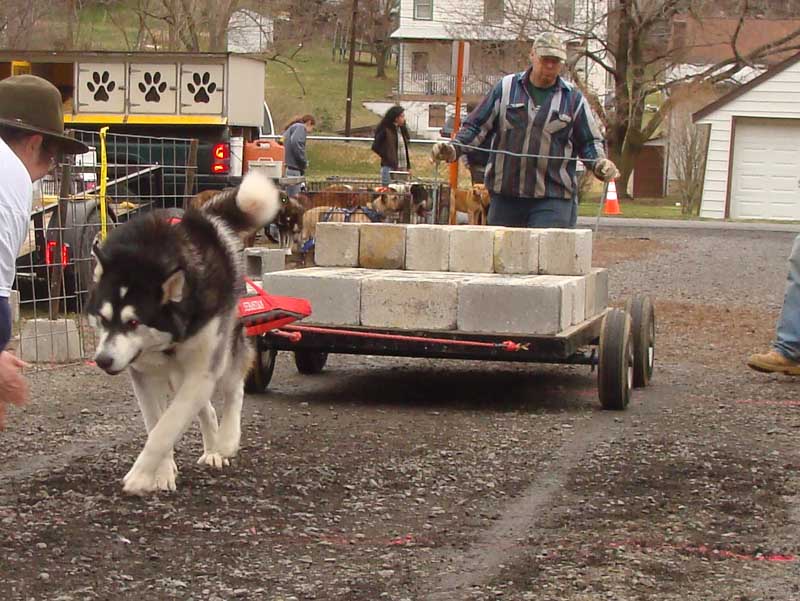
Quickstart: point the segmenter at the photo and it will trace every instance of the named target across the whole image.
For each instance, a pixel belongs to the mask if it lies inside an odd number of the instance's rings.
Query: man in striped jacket
[[[487,221],[491,225],[526,227],[574,227],[577,220],[577,200],[576,163],[579,158],[600,179],[610,181],[618,176],[617,168],[605,155],[602,135],[585,98],[575,86],[559,77],[567,54],[563,44],[555,33],[545,33],[536,38],[530,54],[531,66],[527,71],[505,76],[467,118],[453,143],[441,142],[433,145],[432,159],[453,162],[461,155],[478,146],[489,136],[493,136],[492,151],[486,170],[485,183],[492,197]]]

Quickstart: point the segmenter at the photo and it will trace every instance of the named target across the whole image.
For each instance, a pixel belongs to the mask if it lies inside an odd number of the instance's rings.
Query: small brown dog
[[[455,189],[451,195],[451,198],[454,202],[456,211],[467,213],[470,225],[486,225],[490,199],[489,192],[483,184],[474,184],[472,188],[464,189]]]

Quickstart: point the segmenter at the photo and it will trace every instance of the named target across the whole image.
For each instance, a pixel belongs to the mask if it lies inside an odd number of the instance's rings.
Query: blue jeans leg
[[[490,205],[487,220],[489,225],[512,227],[527,227],[530,208],[531,199],[527,199],[515,198],[497,194],[490,194]]]
[[[381,185],[385,186],[389,185],[390,181],[390,173],[392,170],[392,168],[388,166],[382,166],[380,170]]]
[[[778,322],[776,339],[773,344],[774,348],[787,358],[794,360],[800,360],[800,235],[795,238],[789,260],[789,267],[784,302]]]
[[[8,297],[0,297],[0,352],[4,350],[10,339],[12,328],[11,311]]]
[[[286,192],[289,197],[296,198],[302,189],[302,184],[298,184],[294,185],[290,185],[286,187]],[[303,174],[298,170],[290,168],[286,168],[286,176],[289,177],[301,176]]]
[[[549,228],[573,228],[577,221],[577,205],[574,199],[568,200],[557,198],[546,198],[542,199],[520,198],[492,194],[488,218],[489,225],[497,225],[511,227]]]

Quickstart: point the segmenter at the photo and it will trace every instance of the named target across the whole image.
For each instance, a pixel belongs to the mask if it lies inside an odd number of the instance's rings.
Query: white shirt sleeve
[[[21,161],[2,139],[0,139],[0,186],[0,296],[9,297],[15,276],[15,267],[17,256],[28,233],[33,191],[32,183],[27,169]]]

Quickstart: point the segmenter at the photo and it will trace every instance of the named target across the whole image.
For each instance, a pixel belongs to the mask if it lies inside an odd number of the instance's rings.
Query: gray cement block
[[[537,274],[539,270],[539,231],[526,228],[498,228],[494,235],[494,256],[493,267],[495,273],[506,274]]]
[[[558,284],[538,276],[481,277],[477,276],[462,284],[459,291],[458,322],[458,329],[467,332],[505,334],[552,335],[566,329],[573,309],[570,304],[568,312],[563,310],[562,298],[565,294],[565,283]]]
[[[83,359],[83,351],[77,326],[74,320],[68,319],[55,320],[39,319],[28,320],[23,324],[19,346],[21,357],[24,361],[33,362],[64,363]]]
[[[448,272],[450,265],[449,257],[450,249],[450,227],[438,225],[409,225],[406,230],[406,244],[405,269],[416,271],[435,271]]]
[[[9,302],[11,313],[12,324],[18,322],[20,318],[20,293],[16,290],[11,290],[9,298]]]
[[[591,269],[592,247],[592,230],[564,229],[553,228],[540,230],[539,255],[539,273],[553,275],[586,275]]]
[[[264,273],[285,270],[286,255],[284,249],[274,249],[263,247],[250,247],[244,249],[245,267],[246,275],[252,279],[260,279]]]
[[[608,305],[609,296],[608,277],[608,270],[601,268],[595,268],[590,271],[586,278],[586,319],[591,318],[601,313]]]
[[[493,228],[481,226],[459,226],[450,228],[450,271],[456,272],[479,273],[492,273],[494,266],[494,236],[497,228]]]
[[[571,326],[583,322],[586,318],[586,283],[588,276],[568,276],[566,284],[568,292],[572,299],[572,311],[570,321]]]
[[[406,238],[406,226],[401,224],[370,223],[360,225],[359,258],[359,264],[362,268],[375,269],[403,269],[405,264]]]
[[[316,226],[314,253],[315,263],[320,266],[345,267],[359,267],[359,257],[360,223],[320,222]]]
[[[459,288],[459,282],[457,278],[435,277],[427,277],[416,272],[408,272],[406,274],[380,273],[363,281],[362,286],[361,313],[361,324],[365,326],[419,330],[452,330],[456,328]]]
[[[271,294],[301,297],[310,301],[312,308],[312,314],[305,322],[329,325],[358,325],[360,320],[361,302],[361,282],[373,274],[368,270],[329,268],[316,267],[269,273],[264,276],[264,289]]]

